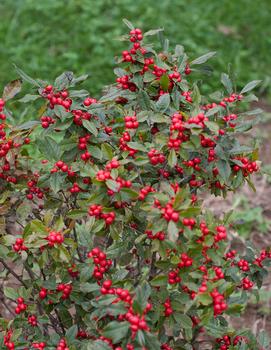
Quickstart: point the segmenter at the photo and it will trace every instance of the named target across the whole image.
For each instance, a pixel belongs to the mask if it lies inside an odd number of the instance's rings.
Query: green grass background
[[[114,56],[119,54],[126,44],[115,39],[126,32],[126,28],[121,21],[124,17],[145,30],[161,27],[165,27],[165,33],[173,45],[178,43],[184,45],[192,59],[214,49],[218,55],[212,60],[215,78],[206,80],[214,89],[218,86],[221,72],[227,72],[229,62],[233,68],[240,87],[252,79],[263,79],[262,91],[268,91],[271,75],[271,0],[265,0],[112,0],[0,0],[0,89],[17,76],[11,63],[15,63],[33,77],[49,80],[53,78],[64,70],[72,70],[76,74],[89,73],[90,78],[85,85],[93,95],[97,95],[103,85],[113,81]]]

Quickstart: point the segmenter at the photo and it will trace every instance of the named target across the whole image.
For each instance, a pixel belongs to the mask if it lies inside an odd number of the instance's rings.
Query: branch
[[[6,264],[1,258],[0,261],[2,264],[9,272],[10,273],[25,287],[28,288],[27,284],[25,283],[21,277],[8,266],[8,264]]]

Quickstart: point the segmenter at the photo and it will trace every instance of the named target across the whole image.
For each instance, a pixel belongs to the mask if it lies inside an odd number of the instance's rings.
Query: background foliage
[[[270,46],[271,42],[271,29],[269,16],[271,5],[269,0],[233,0],[212,1],[192,0],[188,2],[183,0],[164,0],[159,2],[151,0],[68,0],[48,0],[40,2],[33,0],[0,0],[0,61],[1,71],[0,82],[2,86],[17,76],[12,66],[12,61],[33,76],[39,76],[51,79],[65,70],[72,70],[78,75],[88,72],[91,76],[86,85],[92,94],[97,93],[104,84],[113,80],[112,68],[114,64],[113,57],[120,51],[119,42],[115,39],[123,33],[123,28],[120,24],[123,17],[128,18],[144,30],[161,26],[166,29],[165,36],[172,38],[172,44],[182,43],[185,47],[190,57],[196,57],[206,52],[214,50],[218,52],[214,67],[215,72],[227,71],[229,61],[237,77],[236,81],[242,86],[250,80],[264,79],[263,90],[269,85],[271,74]],[[215,89],[220,79],[205,81]]]

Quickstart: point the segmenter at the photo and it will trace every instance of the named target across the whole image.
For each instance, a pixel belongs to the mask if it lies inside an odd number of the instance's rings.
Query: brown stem
[[[27,285],[20,276],[9,267],[7,263],[5,263],[1,258],[0,261],[2,264],[9,272],[10,273],[25,287],[27,288],[28,287]]]

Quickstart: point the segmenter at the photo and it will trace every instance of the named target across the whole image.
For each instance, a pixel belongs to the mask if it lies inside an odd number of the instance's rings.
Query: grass
[[[103,85],[113,81],[114,56],[120,53],[125,46],[115,39],[127,31],[120,20],[125,17],[137,26],[147,30],[152,28],[163,27],[172,44],[183,44],[192,58],[213,50],[218,52],[217,57],[212,60],[212,64],[219,73],[215,73],[215,79],[208,80],[214,90],[219,84],[220,72],[227,71],[229,62],[241,86],[253,79],[263,79],[266,88],[271,79],[271,60],[270,55],[271,33],[270,18],[271,2],[267,0],[224,0],[219,1],[207,0],[164,0],[159,2],[151,0],[66,0],[47,0],[43,1],[29,0],[0,0],[0,85],[2,86],[16,77],[11,63],[16,63],[32,76],[47,79],[52,79],[64,70],[72,70],[77,74],[90,73],[90,80],[85,84],[92,94],[97,94]]]

